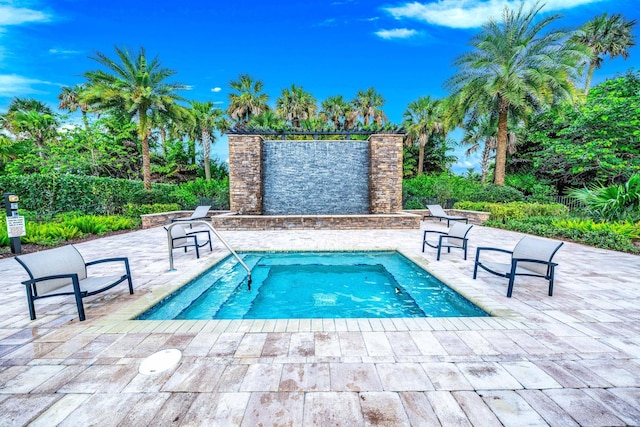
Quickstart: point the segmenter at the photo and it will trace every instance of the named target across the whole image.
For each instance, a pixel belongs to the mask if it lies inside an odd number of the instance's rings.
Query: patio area
[[[67,426],[89,425],[108,426],[180,425],[237,426],[277,425],[282,426],[402,426],[406,425],[447,426],[611,426],[640,425],[640,257],[566,242],[554,259],[558,264],[553,298],[547,296],[547,283],[540,278],[517,277],[512,298],[506,298],[507,280],[480,270],[477,280],[472,280],[475,247],[488,246],[512,249],[522,234],[474,225],[470,233],[469,259],[465,262],[460,251],[445,252],[438,262],[434,248],[421,253],[422,230],[364,230],[224,231],[220,232],[235,250],[398,249],[493,315],[483,318],[230,320],[194,321],[131,321],[132,317],[226,255],[223,245],[215,240],[213,253],[204,248],[198,261],[193,252],[174,251],[176,271],[170,273],[166,234],[161,227],[93,240],[76,245],[86,261],[113,256],[129,256],[135,292],[130,296],[125,284],[85,300],[87,320],[79,323],[74,299],[70,296],[36,300],[37,321],[30,321],[22,281],[28,276],[14,259],[1,259],[0,332],[0,425]],[[153,353],[168,348],[179,348],[184,355],[176,368],[148,377],[137,372],[142,361]],[[425,221],[421,228],[447,230],[441,222]]]

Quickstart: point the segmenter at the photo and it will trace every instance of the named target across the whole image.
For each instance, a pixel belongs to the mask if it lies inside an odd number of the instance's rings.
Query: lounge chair
[[[447,227],[449,227],[451,221],[463,221],[468,224],[468,218],[459,216],[452,216],[448,215],[440,205],[426,205],[431,215],[424,215],[423,220],[430,218],[438,218],[441,222],[442,218],[447,220]]]
[[[172,224],[174,222],[201,220],[211,219],[209,218],[208,213],[212,206],[198,206],[191,215],[192,216],[181,218],[175,218],[171,220]],[[190,223],[190,228],[192,228],[191,225]]]
[[[26,287],[29,311],[31,320],[36,318],[34,302],[37,299],[62,295],[74,295],[80,321],[86,320],[83,304],[83,298],[102,292],[111,288],[126,280],[128,283],[130,295],[134,293],[128,259],[125,257],[102,259],[86,263],[81,255],[73,245],[69,245],[57,248],[14,257],[25,269],[29,275],[30,279],[22,282]],[[87,266],[108,262],[123,262],[123,274],[104,276],[87,276]]]
[[[447,252],[450,253],[450,248],[458,248],[464,250],[464,259],[467,260],[467,248],[468,238],[466,237],[473,225],[458,223],[453,223],[453,225],[448,232],[429,230],[424,231],[422,250],[423,253],[426,245],[438,249],[437,256],[437,260],[440,260],[441,249],[446,246]],[[429,233],[440,234],[437,244],[432,244],[427,240],[427,236]]]
[[[199,248],[208,245],[211,251],[212,249],[211,237],[209,230],[201,230],[186,232],[182,225],[175,225],[171,230],[172,249],[184,248],[185,253],[190,246],[195,248],[197,258],[199,259]],[[199,238],[198,235],[204,236]]]
[[[509,279],[507,297],[511,297],[515,278],[516,275],[527,276],[541,277],[549,281],[549,288],[548,295],[552,297],[553,289],[555,268],[558,264],[551,262],[554,256],[563,243],[551,240],[537,238],[529,236],[524,236],[516,245],[513,251],[495,248],[483,247],[477,248],[474,270],[473,279],[476,279],[478,266],[493,274]],[[511,259],[510,263],[502,263],[487,261],[480,261],[480,254],[484,251],[496,251],[511,254]]]

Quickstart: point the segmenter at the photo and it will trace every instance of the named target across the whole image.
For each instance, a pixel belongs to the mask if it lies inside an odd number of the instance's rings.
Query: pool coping
[[[181,332],[219,332],[226,331],[263,332],[265,324],[277,324],[272,331],[297,332],[324,330],[336,331],[335,325],[326,328],[317,324],[331,323],[340,319],[328,318],[264,319],[223,319],[201,320],[139,320],[135,318],[190,282],[196,279],[209,269],[227,258],[231,254],[226,253],[215,255],[207,259],[199,269],[186,272],[166,271],[170,274],[177,274],[169,282],[139,297],[124,307],[99,319],[91,329],[94,333]],[[448,282],[426,259],[412,255],[395,246],[395,248],[314,249],[301,251],[316,252],[367,252],[394,251],[410,260],[490,315],[478,317],[471,316],[465,317],[357,318],[341,319],[348,323],[359,323],[363,320],[397,319],[403,323],[425,323],[419,329],[440,329],[446,321],[452,322],[452,319],[464,319],[475,325],[487,323],[486,327],[500,326],[500,319],[523,323],[527,322],[523,316],[492,298],[480,293],[477,288],[464,280],[454,285]],[[281,249],[242,249],[241,252],[302,252],[297,248]],[[292,325],[302,323],[302,327],[296,328]],[[379,330],[372,325],[372,331]],[[387,330],[381,326],[380,331]]]

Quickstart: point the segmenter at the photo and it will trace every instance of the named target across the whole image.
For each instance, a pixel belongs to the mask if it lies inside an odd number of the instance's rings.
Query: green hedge
[[[50,174],[46,175],[14,176],[0,176],[0,193],[10,192],[20,196],[19,208],[32,212],[37,218],[50,218],[61,212],[79,211],[88,214],[109,215],[130,213],[129,204],[147,205],[162,204],[179,204],[179,209],[191,209],[200,204],[211,204],[214,209],[229,209],[229,178],[207,181],[199,178],[191,182],[178,185],[154,183],[150,191],[144,190],[142,182],[129,180],[66,174]]]
[[[172,194],[175,189],[175,185],[165,184],[152,184],[152,192],[144,192],[142,181],[62,174],[18,176],[13,175],[0,177],[0,191],[14,193],[20,197],[19,207],[34,212],[38,215],[47,218],[61,212],[80,211],[89,214],[97,214],[104,215],[121,214],[126,203],[137,203],[140,198],[148,193],[153,199],[153,203],[172,203],[177,200]]]
[[[570,240],[595,247],[633,253],[639,253],[638,247],[634,245],[634,239],[640,238],[640,223],[624,222],[609,223],[603,222],[597,222],[587,219],[557,218],[546,216],[517,219],[510,219],[506,221],[501,221],[490,220],[483,225],[500,228],[551,238]]]
[[[494,184],[485,184],[463,177],[446,173],[424,175],[403,181],[403,206],[407,209],[422,209],[428,204],[440,204],[447,209],[456,201],[470,201],[503,202],[523,201],[525,197],[519,190],[506,186],[498,186]]]
[[[512,219],[522,219],[522,218],[543,216],[550,217],[560,217],[568,215],[568,208],[564,205],[555,203],[553,204],[529,203],[522,202],[500,203],[476,202],[458,202],[454,205],[455,209],[478,211],[490,212],[490,220],[495,221],[504,221]]]

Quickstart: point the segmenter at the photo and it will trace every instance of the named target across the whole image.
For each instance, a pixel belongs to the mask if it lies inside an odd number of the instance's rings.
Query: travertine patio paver
[[[192,253],[175,252],[176,272],[168,272],[166,236],[160,227],[81,243],[76,246],[87,260],[111,256],[129,256],[134,279],[135,295],[129,295],[125,287],[86,299],[87,322],[79,322],[72,296],[36,301],[37,319],[30,322],[21,280],[27,278],[14,259],[0,259],[0,285],[0,426],[41,425],[199,425],[250,426],[259,425],[469,425],[478,426],[569,425],[640,425],[640,293],[637,288],[640,257],[566,242],[557,255],[558,267],[554,296],[548,298],[543,280],[518,277],[512,298],[506,298],[506,280],[479,271],[478,280],[471,280],[476,246],[513,247],[522,234],[476,226],[470,234],[469,261],[446,255],[437,263],[434,251],[421,252],[421,230],[303,231],[226,231],[222,233],[235,249],[282,250],[311,249],[397,249],[495,315],[484,318],[305,319],[181,321],[136,321],[131,318],[228,254],[219,242],[197,261]],[[177,347],[184,355],[176,367],[151,377],[138,373],[139,364],[154,351]],[[439,222],[423,222],[423,228],[446,230]]]

